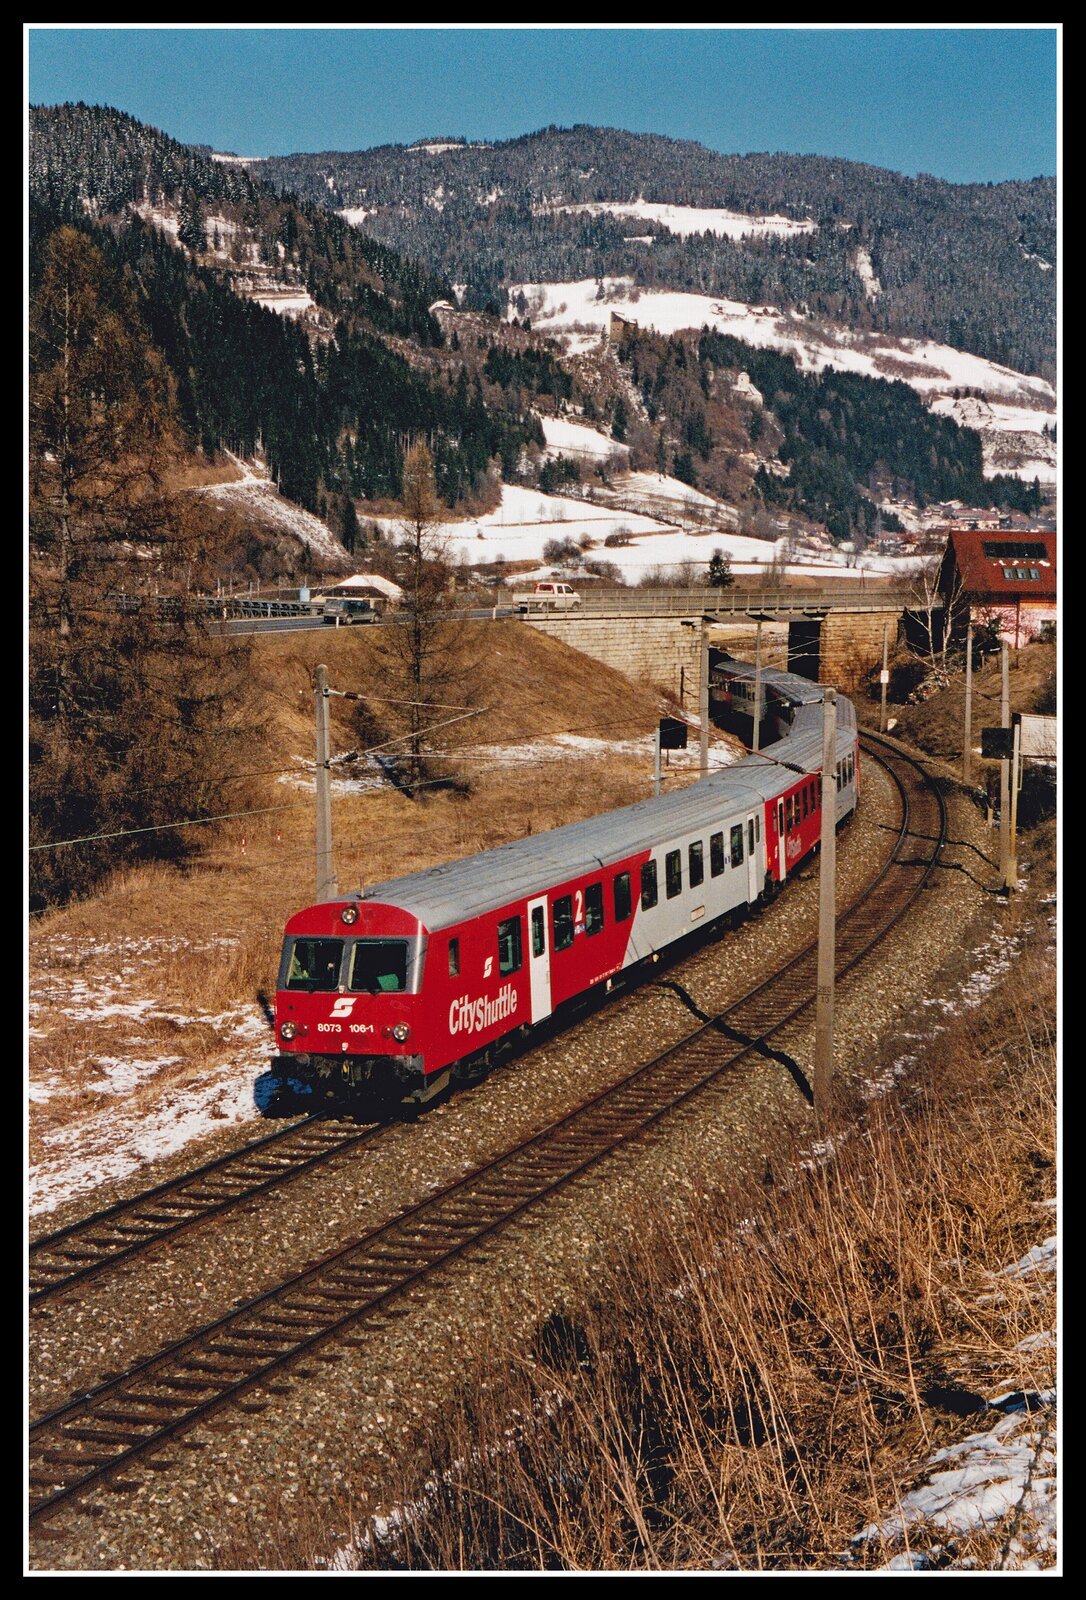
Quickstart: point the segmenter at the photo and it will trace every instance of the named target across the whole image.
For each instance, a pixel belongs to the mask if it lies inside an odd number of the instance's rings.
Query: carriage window
[[[703,843],[698,841],[690,844],[688,853],[689,873],[689,881],[692,888],[702,884],[704,877]]]
[[[531,931],[532,953],[533,957],[538,957],[544,955],[546,946],[545,933],[544,910],[542,906],[534,906],[531,912]]]
[[[668,898],[674,898],[682,892],[682,880],[681,851],[676,850],[667,853],[665,860],[666,892]]]
[[[554,949],[557,951],[567,949],[573,942],[573,929],[572,900],[569,895],[553,901],[553,927]]]
[[[842,764],[838,762],[835,770],[836,772],[836,787],[839,791],[842,786]]]
[[[658,897],[657,862],[650,860],[641,866],[641,906],[644,911],[657,905]]]
[[[733,867],[742,864],[744,858],[743,843],[743,829],[741,824],[732,826],[730,832],[731,856],[731,863]]]
[[[459,937],[450,938],[448,950],[448,968],[449,976],[458,976],[460,972],[460,960]]]
[[[522,963],[521,948],[521,920],[519,915],[499,922],[497,931],[498,943],[499,971],[500,975],[507,975],[520,969]]]
[[[755,847],[755,829],[754,818],[748,819],[747,829],[748,837],[748,854],[753,856]]]
[[[855,768],[855,760],[854,755],[850,754],[848,758],[848,776],[850,784],[854,780]]]
[[[622,922],[629,919],[632,909],[630,872],[622,872],[615,877],[613,884],[614,917],[616,922]]]
[[[719,876],[725,871],[726,863],[724,845],[724,837],[722,832],[718,832],[711,835],[710,840],[710,868],[712,877]]]
[[[604,922],[603,887],[602,882],[598,882],[587,887],[585,891],[585,931],[588,936],[596,934],[602,930]]]
[[[349,989],[355,992],[399,992],[407,989],[407,962],[408,946],[406,940],[363,939],[355,942],[351,951]]]
[[[285,962],[286,972],[282,986],[288,989],[312,991],[319,990],[335,990],[338,986],[340,965],[343,949],[343,940],[298,938],[289,947],[289,956]]]
[[[805,784],[801,792],[801,800],[802,816],[805,820],[809,814],[809,791]]]
[[[793,799],[790,794],[786,799],[785,806],[785,821],[786,831],[791,831],[793,827]]]
[[[755,835],[755,840],[760,842],[760,814],[756,813],[754,821]]]

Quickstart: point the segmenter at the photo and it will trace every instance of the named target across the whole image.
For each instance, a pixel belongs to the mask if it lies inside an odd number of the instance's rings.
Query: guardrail
[[[697,589],[648,591],[636,589],[603,590],[587,589],[581,591],[581,605],[570,609],[542,608],[529,614],[568,618],[611,616],[688,616],[706,614],[738,616],[753,614],[799,615],[826,610],[843,611],[902,611],[910,603],[910,591],[884,588],[863,588],[853,585],[820,590],[775,589],[762,591]],[[510,602],[499,601],[499,611]]]

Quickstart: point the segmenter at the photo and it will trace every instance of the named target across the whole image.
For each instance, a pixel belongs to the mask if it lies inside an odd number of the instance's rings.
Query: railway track
[[[267,1400],[242,1397],[259,1384],[274,1387],[285,1372],[308,1376],[305,1358],[330,1341],[364,1343],[369,1330],[409,1310],[408,1291],[447,1267],[619,1150],[651,1134],[655,1126],[752,1053],[765,1050],[772,1036],[814,1004],[817,952],[813,942],[768,979],[682,1040],[521,1143],[260,1296],[30,1423],[32,1519],[91,1494],[106,1479],[113,1490],[134,1486],[123,1471],[142,1459],[167,1467],[157,1456],[177,1436],[235,1401],[261,1408]],[[863,959],[907,911],[931,879],[946,839],[946,804],[919,764],[887,741],[865,736],[869,754],[887,769],[900,794],[903,818],[892,851],[878,874],[838,920],[837,967],[839,977]]]
[[[32,1307],[202,1222],[231,1209],[373,1137],[378,1127],[344,1128],[315,1115],[270,1134],[187,1173],[32,1241],[29,1247],[29,1302]]]

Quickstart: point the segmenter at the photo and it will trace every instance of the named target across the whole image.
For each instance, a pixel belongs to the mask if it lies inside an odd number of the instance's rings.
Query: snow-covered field
[[[788,236],[816,231],[817,225],[813,220],[798,220],[779,215],[749,215],[721,208],[703,208],[651,202],[640,199],[635,202],[596,202],[564,205],[539,209],[546,211],[573,213],[604,214],[655,222],[667,228],[671,234],[682,237],[705,233],[737,239],[745,236],[762,235]]]
[[[830,367],[907,383],[929,402],[952,406],[954,389],[978,389],[991,409],[969,425],[981,428],[983,437],[1004,432],[1037,435],[1028,455],[1038,463],[1054,462],[1054,451],[1040,434],[1042,424],[1056,421],[1056,393],[1051,383],[935,342],[850,330],[765,306],[754,306],[724,298],[676,291],[638,289],[631,278],[619,277],[558,283],[525,283],[509,285],[510,296],[524,295],[534,330],[585,342],[606,329],[612,311],[631,322],[665,334],[707,326],[759,347],[771,347],[793,356],[802,369],[815,372]],[[986,471],[1007,470],[986,465]]]
[[[586,559],[612,567],[616,580],[635,585],[656,569],[666,574],[693,567],[695,579],[706,572],[715,549],[729,556],[735,573],[758,573],[774,561],[784,542],[759,539],[733,532],[735,512],[677,481],[646,472],[613,478],[609,495],[599,490],[597,500],[576,500],[504,484],[499,508],[477,519],[440,525],[433,534],[449,559],[465,565],[529,561],[538,563],[540,576],[548,576],[552,566],[545,565],[544,546],[553,539],[594,540]],[[917,561],[864,553],[857,567],[848,567],[848,555],[791,556],[785,571],[845,580],[868,573],[910,572]],[[652,502],[655,495],[656,517],[615,505],[616,500],[628,498],[630,504]],[[394,519],[376,519],[390,539],[402,537],[402,526]],[[623,532],[631,538],[628,545],[606,547],[607,536]],[[534,569],[512,580],[516,585],[535,580]]]
[[[625,463],[629,456],[629,447],[587,425],[552,416],[540,416],[546,442],[546,455],[553,457],[564,455],[599,461],[615,460]]]

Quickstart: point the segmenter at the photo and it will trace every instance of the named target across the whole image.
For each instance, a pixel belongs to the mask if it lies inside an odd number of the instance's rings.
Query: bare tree
[[[432,456],[421,442],[406,451],[403,472],[402,516],[398,519],[397,578],[403,592],[395,623],[382,629],[377,650],[390,696],[403,702],[395,719],[409,736],[404,780],[418,792],[427,780],[427,731],[472,703],[477,663],[464,625],[448,616],[455,573],[440,524],[445,509],[437,494]]]

